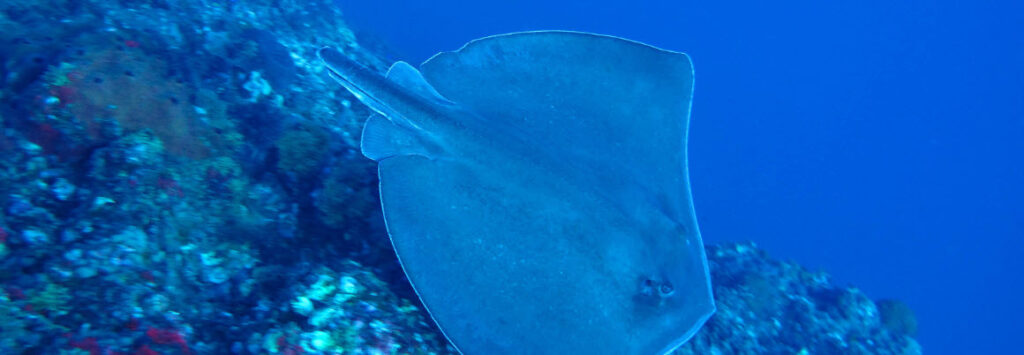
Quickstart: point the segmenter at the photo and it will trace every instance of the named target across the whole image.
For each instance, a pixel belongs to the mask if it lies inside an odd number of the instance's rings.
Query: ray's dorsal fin
[[[451,101],[445,98],[439,93],[427,82],[419,71],[406,62],[398,61],[391,66],[386,75],[388,79],[421,98],[428,100],[435,104],[454,105]]]
[[[399,155],[417,155],[429,158],[433,156],[431,146],[424,138],[428,134],[411,125],[397,124],[391,121],[399,118],[388,118],[376,112],[366,120],[361,139],[361,151],[367,157],[376,161]],[[450,101],[444,98],[425,80],[419,71],[407,63],[400,61],[393,64],[386,74],[386,79],[392,82],[409,94],[417,97],[433,105],[455,105]]]
[[[395,124],[381,115],[375,113],[366,120],[361,137],[361,150],[363,155],[373,160],[378,161],[387,158],[400,155],[417,155],[427,157],[433,157],[428,145],[416,134],[414,129],[404,127]]]

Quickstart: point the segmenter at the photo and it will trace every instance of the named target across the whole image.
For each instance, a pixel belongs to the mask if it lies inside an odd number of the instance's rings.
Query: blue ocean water
[[[914,308],[921,326],[918,338],[926,352],[945,354],[1014,352],[1021,309],[1021,252],[1024,246],[1024,62],[1024,4],[1009,1],[721,2],[702,4],[660,1],[654,2],[537,1],[484,3],[450,0],[423,2],[338,0],[338,4],[361,35],[379,37],[393,50],[395,58],[416,63],[441,50],[454,50],[470,39],[503,32],[542,29],[566,29],[612,34],[691,54],[697,72],[690,145],[691,173],[698,216],[706,243],[751,239],[775,255],[822,269],[878,298],[899,298]]]

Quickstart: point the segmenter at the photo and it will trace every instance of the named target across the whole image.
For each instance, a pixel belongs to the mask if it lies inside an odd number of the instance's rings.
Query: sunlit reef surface
[[[368,111],[326,77],[314,51],[326,45],[345,49],[380,71],[379,44],[359,42],[329,1],[277,1],[257,6],[248,1],[5,1],[0,7],[0,208],[0,353],[154,354],[451,353],[402,276],[380,221],[374,164],[357,153],[359,131]],[[680,353],[919,353],[912,312],[899,301],[873,301],[856,289],[832,285],[827,275],[770,260],[750,243],[707,248],[718,311]]]

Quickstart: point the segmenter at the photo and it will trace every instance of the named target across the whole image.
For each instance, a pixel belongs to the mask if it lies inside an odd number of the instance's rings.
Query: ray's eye
[[[662,283],[658,288],[658,292],[661,297],[668,297],[674,294],[675,290],[671,283],[667,282]]]

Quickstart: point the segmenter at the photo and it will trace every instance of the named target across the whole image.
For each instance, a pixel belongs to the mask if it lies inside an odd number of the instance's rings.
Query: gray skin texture
[[[379,162],[380,191],[387,230],[408,278],[435,321],[455,347],[466,354],[657,354],[670,352],[690,338],[714,311],[706,261],[690,195],[686,159],[686,143],[693,73],[688,56],[615,37],[575,32],[544,31],[507,34],[475,40],[459,50],[437,54],[417,69],[399,61],[384,78],[328,48],[319,52],[332,76],[374,111],[363,132],[362,153]]]

